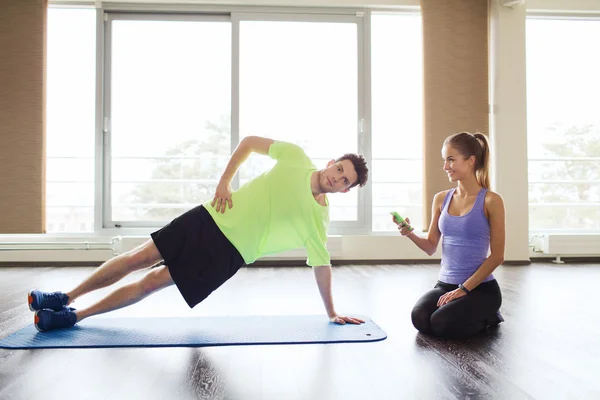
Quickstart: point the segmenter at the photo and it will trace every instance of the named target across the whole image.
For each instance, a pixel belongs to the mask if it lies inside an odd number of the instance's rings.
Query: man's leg
[[[79,297],[90,292],[113,284],[132,272],[149,267],[162,260],[161,256],[152,238],[143,244],[132,250],[117,256],[104,263],[79,285],[70,291],[66,293],[69,299],[68,305]]]
[[[107,296],[96,303],[89,307],[78,310],[66,308],[62,311],[40,310],[35,313],[34,322],[36,328],[41,332],[59,328],[68,328],[88,317],[95,315],[104,313],[128,306],[141,300],[151,294],[159,290],[174,284],[167,266],[161,266],[147,273],[143,278],[136,282],[129,284],[114,291]]]
[[[60,292],[46,293],[35,290],[28,293],[28,302],[31,310],[52,309],[56,311],[60,311],[64,305],[69,305],[76,299],[82,295],[90,292],[94,290],[108,286],[118,281],[131,272],[152,266],[162,259],[160,254],[152,239],[132,250],[112,258],[103,264],[81,283],[69,292],[64,293]]]
[[[138,302],[153,293],[174,284],[167,266],[161,266],[147,273],[143,278],[136,282],[131,283],[114,291],[104,298],[89,307],[75,311],[77,318],[77,322],[91,316],[104,313],[128,306]]]

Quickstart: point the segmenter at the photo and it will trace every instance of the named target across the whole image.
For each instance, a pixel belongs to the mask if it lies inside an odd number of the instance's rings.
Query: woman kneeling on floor
[[[430,256],[435,253],[441,237],[442,244],[441,268],[437,284],[417,301],[411,315],[413,324],[420,332],[451,339],[465,338],[504,321],[499,311],[502,300],[500,288],[492,273],[504,260],[505,236],[505,213],[503,200],[500,195],[489,190],[489,145],[486,137],[480,133],[473,134],[464,132],[447,137],[442,147],[443,168],[451,182],[456,182],[458,187],[435,194],[432,206],[432,218],[427,238],[420,237],[414,233],[408,218],[402,223],[395,221],[402,236],[407,237]]]

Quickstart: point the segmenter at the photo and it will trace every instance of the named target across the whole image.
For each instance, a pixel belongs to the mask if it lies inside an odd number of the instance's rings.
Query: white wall
[[[95,250],[93,243],[106,243],[111,241],[112,236],[89,236],[85,235],[54,237],[47,235],[1,235],[0,248],[0,262],[100,262],[112,257],[113,253],[109,250]],[[329,239],[328,247],[334,260],[386,260],[425,259],[430,258],[408,240],[399,236],[346,236],[342,237],[334,236]],[[35,248],[48,249],[44,243],[75,242],[84,242],[89,241],[92,245],[90,250],[39,250],[33,251],[25,249]],[[126,251],[139,245],[150,239],[148,235],[124,236],[122,242],[114,246],[118,252]],[[305,250],[295,250],[264,258],[270,260],[305,259]],[[21,243],[17,246],[3,246],[1,242]],[[1,251],[5,247],[19,248],[24,250]],[[431,258],[439,260],[439,251]],[[82,245],[77,248],[85,247]]]
[[[492,140],[492,189],[503,196],[506,210],[506,241],[505,260],[524,260],[529,257],[528,240],[528,215],[527,132],[525,50],[525,34],[526,12],[524,5],[511,8],[501,6],[499,2],[491,0],[490,43],[489,49],[490,57],[490,136]]]

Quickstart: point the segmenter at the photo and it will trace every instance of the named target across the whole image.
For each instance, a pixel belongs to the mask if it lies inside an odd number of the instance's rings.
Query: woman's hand
[[[448,292],[441,296],[438,300],[437,306],[440,307],[452,301],[461,297],[465,296],[466,294],[462,289],[458,288],[454,290],[449,292]]]
[[[399,231],[402,236],[407,236],[412,232],[412,228],[410,225],[410,220],[409,218],[405,218],[405,222],[399,224],[393,216],[392,219],[395,224],[396,224]]]

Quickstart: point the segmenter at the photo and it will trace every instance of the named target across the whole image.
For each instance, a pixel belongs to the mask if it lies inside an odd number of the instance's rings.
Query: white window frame
[[[368,101],[369,105],[368,109],[369,121],[369,155],[368,159],[371,163],[370,166],[369,193],[369,221],[368,230],[370,235],[377,236],[396,236],[399,234],[394,230],[390,231],[374,230],[372,226],[373,222],[373,195],[372,184],[374,181],[372,172],[373,160],[372,156],[371,135],[372,131],[371,122],[372,115],[371,110],[371,101],[372,97],[371,86],[371,45],[371,15],[396,15],[400,14],[405,15],[421,16],[422,14],[420,7],[403,7],[400,9],[379,9],[368,12],[368,27],[365,27],[365,35],[368,35],[368,57],[367,64],[368,94]],[[392,158],[382,157],[377,159],[377,161],[410,161],[423,160],[424,157],[423,153],[420,158],[406,157]],[[394,207],[409,207],[413,204],[399,204],[393,206],[389,204],[389,210],[392,211]],[[406,184],[412,182],[393,182],[381,181],[377,184]],[[421,207],[429,207],[422,204]]]
[[[357,94],[358,114],[357,129],[358,151],[370,160],[370,94],[366,93],[365,79],[369,79],[368,46],[365,37],[368,33],[367,13],[363,10],[347,9],[319,9],[245,8],[218,11],[213,8],[211,13],[203,13],[195,7],[191,7],[194,13],[163,13],[124,12],[119,6],[114,10],[98,9],[98,33],[97,48],[98,56],[96,128],[96,193],[95,222],[101,231],[115,233],[146,233],[149,228],[159,228],[163,223],[154,221],[116,221],[112,220],[111,187],[111,148],[110,143],[111,97],[110,84],[112,21],[119,20],[182,20],[205,21],[230,21],[232,29],[232,49],[231,150],[239,143],[239,24],[243,21],[291,21],[314,22],[357,23]],[[371,188],[369,184],[358,190],[357,221],[331,221],[329,234],[369,234],[371,225]],[[239,182],[237,174],[231,185],[236,189]]]
[[[553,20],[569,20],[592,21],[600,21],[600,13],[557,12],[547,11],[542,10],[538,11],[531,10],[526,12],[526,20],[540,19]],[[559,229],[561,228],[551,229],[546,228],[544,229],[529,229],[529,235],[535,235],[553,233],[567,233],[571,234],[594,233],[598,233],[598,229]],[[528,202],[528,218],[530,218],[530,212],[532,207],[539,207],[560,206],[581,208],[600,207],[600,203],[532,203]],[[562,161],[583,161],[594,162],[600,160],[600,157],[584,157],[580,158],[562,157],[546,157],[542,158],[538,157],[531,158],[527,157],[527,164],[532,161],[536,162],[543,161],[549,162]],[[528,180],[528,192],[530,184],[553,184],[576,183],[582,183],[579,181],[550,181]],[[585,181],[589,183],[600,183],[600,181]]]
[[[158,228],[170,221],[159,222],[153,221],[123,221],[113,220],[112,215],[111,180],[111,85],[111,77],[112,51],[111,47],[112,37],[112,21],[185,21],[208,22],[229,22],[229,17],[224,15],[192,14],[154,14],[132,13],[117,13],[107,12],[103,18],[104,31],[103,86],[102,110],[99,133],[100,137],[100,156],[97,152],[97,159],[101,159],[102,178],[98,180],[103,184],[98,189],[101,194],[102,201],[101,212],[102,227],[115,229],[126,228]]]
[[[358,118],[356,122],[357,144],[358,153],[363,154],[369,161],[370,157],[370,135],[365,132],[370,132],[370,118],[367,118],[367,105],[365,90],[365,38],[365,13],[361,11],[343,15],[332,15],[305,13],[281,13],[235,12],[231,14],[233,48],[232,49],[232,118],[231,131],[232,147],[233,149],[239,140],[239,63],[240,23],[247,21],[316,22],[337,23],[355,23],[357,27],[357,104],[358,108],[357,113]],[[329,235],[354,234],[365,234],[369,231],[371,215],[369,203],[371,196],[369,184],[362,188],[355,187],[351,190],[358,190],[357,197],[357,221],[331,221],[328,231]]]
[[[112,221],[110,214],[110,162],[110,138],[106,131],[110,132],[110,79],[108,66],[110,61],[110,28],[109,19],[116,20],[121,13],[121,19],[131,19],[134,14],[146,19],[157,19],[164,20],[166,16],[175,19],[207,20],[207,18],[227,18],[232,24],[232,111],[231,139],[232,149],[239,139],[239,64],[239,22],[243,20],[282,20],[286,17],[290,20],[335,21],[353,21],[357,23],[358,69],[358,117],[357,126],[358,150],[367,160],[371,160],[372,153],[371,142],[371,64],[370,31],[371,9],[360,7],[332,7],[240,6],[184,4],[102,3],[75,3],[63,4],[59,1],[50,1],[53,7],[68,6],[96,6],[96,110],[95,137],[94,230],[96,235],[125,235],[135,237],[146,237],[151,230],[160,227],[160,223],[155,222],[141,223],[128,223],[117,228],[118,221]],[[372,187],[370,178],[365,187],[358,189],[358,200],[357,221],[347,222],[332,222],[329,231],[329,235],[388,235],[385,233],[372,231]],[[384,8],[373,9],[377,14],[389,12],[393,14],[414,13],[420,14],[420,6],[411,4],[388,9]],[[233,183],[238,184],[237,176]],[[369,164],[371,177],[373,172]]]

